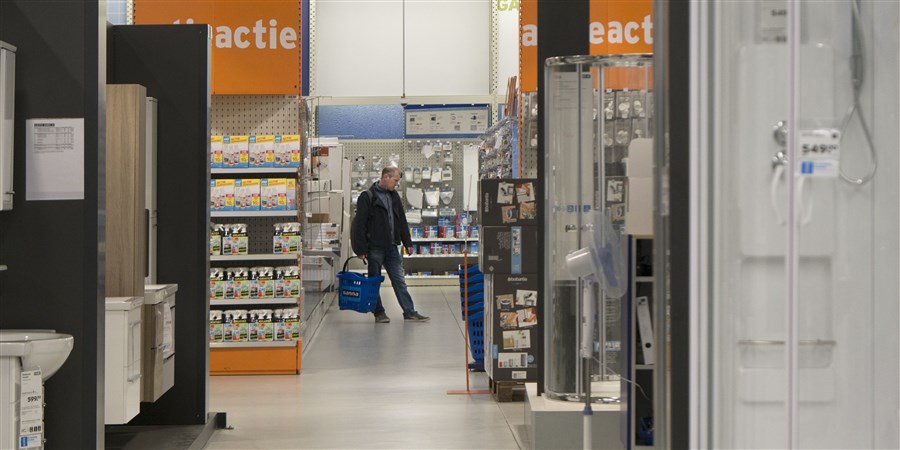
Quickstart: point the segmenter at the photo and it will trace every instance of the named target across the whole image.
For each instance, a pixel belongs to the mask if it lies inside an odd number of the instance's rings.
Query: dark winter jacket
[[[351,228],[351,245],[354,252],[358,255],[369,255],[369,248],[376,248],[385,249],[402,243],[404,247],[409,248],[412,244],[409,228],[400,196],[396,191],[390,191],[393,214],[394,214],[394,232],[391,236],[388,218],[388,208],[378,197],[373,185],[367,192],[362,192],[357,200],[356,213]]]

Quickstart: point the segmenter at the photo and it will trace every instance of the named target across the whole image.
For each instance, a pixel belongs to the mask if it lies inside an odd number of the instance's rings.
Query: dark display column
[[[105,296],[104,273],[105,148],[106,20],[105,2],[4,0],[0,4],[0,39],[17,47],[14,134],[14,209],[0,212],[0,262],[9,269],[0,273],[0,328],[27,329],[52,329],[74,336],[74,349],[60,370],[45,383],[44,425],[48,448],[102,448],[104,444],[104,332]],[[83,165],[71,167],[71,174],[84,173],[83,199],[29,201],[26,186],[26,120],[40,118],[83,119]]]
[[[176,384],[155,403],[142,403],[141,413],[130,423],[134,425],[157,424],[174,425],[207,423],[208,391],[208,297],[209,258],[208,251],[209,208],[210,48],[208,25],[133,25],[112,27],[110,32],[109,83],[132,83],[146,86],[148,96],[158,99],[157,200],[158,204],[157,281],[163,284],[178,283],[177,319],[175,324],[176,360]]]

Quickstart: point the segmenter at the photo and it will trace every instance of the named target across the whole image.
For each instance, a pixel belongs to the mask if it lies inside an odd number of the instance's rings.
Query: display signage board
[[[478,137],[484,134],[490,125],[490,109],[488,105],[455,106],[447,105],[410,105],[405,108],[405,133],[407,137]]]
[[[255,0],[251,1],[205,0],[135,0],[134,24],[210,24],[212,29],[212,94],[299,94],[301,78],[301,35],[300,30],[301,0]]]
[[[652,0],[590,0],[590,25],[585,31],[585,38],[590,44],[590,54],[597,55],[653,53],[653,43]],[[520,11],[520,75],[522,92],[537,92],[537,71],[543,69],[543,62],[537,61],[538,26],[537,21],[537,0],[521,0],[518,4]]]

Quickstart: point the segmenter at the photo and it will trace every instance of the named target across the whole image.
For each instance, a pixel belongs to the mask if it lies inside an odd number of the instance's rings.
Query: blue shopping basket
[[[339,310],[351,310],[363,313],[370,313],[374,311],[379,294],[380,285],[384,280],[384,276],[369,277],[359,273],[353,272],[348,272],[347,269],[350,259],[348,258],[343,267],[342,271],[337,274],[339,282],[338,290],[339,296]]]

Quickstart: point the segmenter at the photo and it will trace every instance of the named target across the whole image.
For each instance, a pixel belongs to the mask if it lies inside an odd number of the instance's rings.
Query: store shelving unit
[[[653,244],[652,236],[631,236],[629,240],[629,266],[631,315],[631,335],[633,354],[631,359],[633,363],[630,372],[631,379],[636,383],[628,385],[632,402],[631,415],[631,431],[632,439],[638,446],[646,445],[639,431],[642,417],[653,417],[654,405],[654,373],[656,365],[645,360],[643,356],[643,349],[637,309],[639,297],[647,297],[650,310],[650,318],[654,317],[652,312],[655,305],[653,296],[654,290],[654,282],[652,262],[653,258],[652,252]],[[653,344],[656,358],[660,358],[660,338],[655,336]],[[642,390],[636,389],[635,384],[639,385]]]
[[[298,374],[301,366],[302,342],[299,336],[297,340],[285,341],[223,342],[210,342],[210,375],[259,374]],[[209,259],[212,266],[219,267],[256,265],[272,265],[299,266],[301,253],[271,254],[273,224],[283,222],[300,222],[298,210],[245,211],[212,211],[210,215],[214,222],[239,222],[248,224],[249,255],[211,255]],[[233,299],[209,299],[209,306],[213,309],[274,309],[294,307],[301,308],[303,290],[301,296],[294,298]],[[300,167],[268,167],[264,168],[214,168],[210,169],[213,178],[279,178],[298,177]],[[215,130],[215,126],[213,132],[257,134],[279,134],[268,130],[231,129]]]

